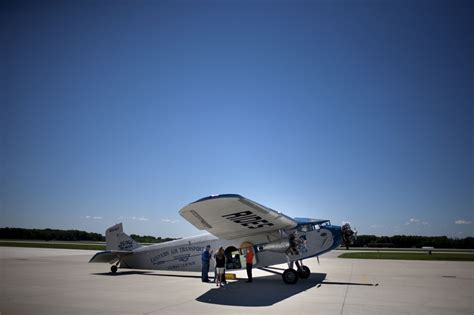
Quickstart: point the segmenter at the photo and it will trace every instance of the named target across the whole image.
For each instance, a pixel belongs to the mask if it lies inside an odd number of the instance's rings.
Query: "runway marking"
[[[369,283],[361,283],[343,282],[335,282],[327,281],[329,282],[323,281],[322,284],[342,285],[346,285],[363,286],[377,286],[380,284],[376,283],[375,284]]]

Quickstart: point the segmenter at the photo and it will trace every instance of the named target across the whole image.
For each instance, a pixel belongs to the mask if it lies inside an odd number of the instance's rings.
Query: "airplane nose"
[[[332,233],[333,239],[333,244],[332,249],[339,247],[342,242],[342,236],[341,227],[339,226],[333,225],[325,227]]]

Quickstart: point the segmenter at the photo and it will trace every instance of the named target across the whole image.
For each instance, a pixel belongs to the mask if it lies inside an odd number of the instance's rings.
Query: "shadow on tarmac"
[[[269,306],[314,287],[323,282],[326,277],[326,273],[312,273],[309,279],[301,279],[294,285],[288,285],[283,282],[281,276],[277,275],[273,275],[261,277],[254,277],[253,283],[247,283],[245,279],[240,279],[229,283],[223,287],[219,288],[214,287],[204,294],[195,299],[198,301],[205,303],[234,306]]]
[[[269,306],[282,301],[288,298],[314,287],[318,288],[322,285],[344,285],[367,286],[377,286],[379,284],[326,281],[326,273],[312,273],[308,279],[300,279],[296,284],[292,285],[285,284],[282,280],[281,274],[271,268],[259,268],[274,275],[254,277],[253,283],[247,283],[245,278],[238,278],[237,281],[228,281],[225,286],[218,288],[212,283],[209,291],[196,298],[196,301],[204,303],[233,306]],[[150,276],[176,277],[200,279],[201,275],[164,274],[147,271],[129,270],[131,271],[122,271],[115,273],[108,272],[98,273],[92,273],[93,275],[110,276],[145,275]]]
[[[173,277],[192,278],[201,279],[201,275],[197,275],[167,274],[162,274],[151,271],[139,271],[135,270],[129,271],[125,271],[119,270],[119,271],[115,273],[109,272],[96,273],[92,273],[92,275],[111,276],[116,276],[137,275],[158,276],[169,277]]]
[[[334,285],[345,285],[362,286],[377,286],[380,284],[376,283],[375,284],[369,283],[363,283],[345,282],[337,282],[325,281],[321,284],[327,285],[325,284]]]
[[[120,271],[115,273],[109,272],[96,273],[92,273],[92,275],[111,276],[117,276],[136,275],[142,275],[147,274],[150,272],[148,271],[138,271],[134,270],[132,271]]]

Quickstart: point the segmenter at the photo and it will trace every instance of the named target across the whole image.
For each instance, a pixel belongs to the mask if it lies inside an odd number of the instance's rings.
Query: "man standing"
[[[210,266],[210,259],[212,254],[212,250],[210,253],[210,245],[207,245],[201,256],[202,264],[202,277],[201,275],[202,282],[209,282],[208,274]]]
[[[248,279],[247,282],[250,283],[252,282],[252,273],[253,261],[254,255],[253,250],[251,246],[250,245],[247,249],[246,258],[246,267]]]

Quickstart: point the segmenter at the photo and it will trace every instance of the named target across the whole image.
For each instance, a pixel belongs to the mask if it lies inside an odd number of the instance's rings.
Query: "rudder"
[[[129,236],[123,232],[123,227],[121,222],[111,227],[106,230],[106,250],[119,250],[130,251],[135,249],[141,246]]]

